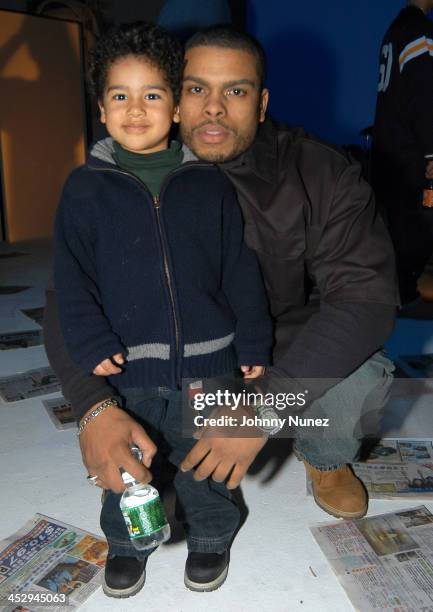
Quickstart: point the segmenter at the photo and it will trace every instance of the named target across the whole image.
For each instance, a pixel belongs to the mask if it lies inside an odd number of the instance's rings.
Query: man
[[[354,433],[365,407],[379,409],[388,388],[392,364],[378,352],[393,327],[396,297],[392,248],[381,220],[376,214],[371,188],[360,178],[360,168],[341,153],[306,136],[303,131],[277,127],[265,117],[269,93],[263,86],[265,74],[264,52],[254,39],[224,26],[215,26],[192,37],[186,46],[186,63],[180,108],[182,140],[198,158],[218,163],[236,188],[245,219],[245,238],[259,257],[275,322],[276,340],[271,375],[297,381],[316,378],[308,388],[312,399],[319,398],[320,407],[334,422],[333,435],[316,438],[304,435],[297,440],[296,449],[312,479],[315,502],[336,517],[363,517],[368,507],[364,489],[346,465],[358,453],[359,441]],[[91,412],[114,394],[103,377],[86,377],[67,355],[58,325],[54,293],[48,291],[45,331],[48,356],[63,385],[64,395],[70,399],[80,420],[86,414],[90,419],[80,437],[83,460],[90,474],[98,476],[98,485],[120,492],[118,467],[126,464],[135,478],[146,481],[151,477],[143,464],[132,469],[128,445],[134,442],[145,451],[145,465],[149,466],[155,450],[142,428],[119,407],[110,406],[93,419]],[[195,468],[194,477],[201,480],[211,475],[218,483],[226,480],[229,490],[238,486],[247,469],[266,442],[266,435],[250,438],[222,438],[211,434],[202,437],[180,465],[184,472]],[[112,373],[121,371],[112,363]]]
[[[433,0],[410,0],[390,26],[383,40],[380,53],[380,69],[373,139],[373,183],[379,203],[385,211],[396,253],[398,277],[402,304],[409,303],[418,297],[417,281],[433,251],[432,245],[433,233],[433,216],[431,210],[423,209],[422,198],[426,162],[425,156],[433,153],[433,24],[426,14],[433,8]]]

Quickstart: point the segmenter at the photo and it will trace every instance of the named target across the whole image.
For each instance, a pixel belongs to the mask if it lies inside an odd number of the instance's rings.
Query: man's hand
[[[106,359],[96,366],[92,373],[95,375],[102,376],[106,376],[118,374],[122,372],[122,368],[115,366],[116,363],[120,365],[124,364],[124,358],[122,354],[118,353],[109,358]]]
[[[200,464],[194,473],[194,480],[201,481],[211,476],[217,482],[223,482],[230,476],[226,485],[227,489],[234,489],[239,486],[249,467],[259,452],[267,442],[267,437],[264,433],[258,437],[246,438],[224,437],[209,437],[204,434],[184,459],[180,466],[181,471],[186,472]]]
[[[86,425],[80,436],[80,446],[84,465],[87,469],[90,476],[98,475],[97,486],[106,489],[110,489],[116,493],[121,493],[125,487],[118,468],[121,467],[131,474],[136,480],[146,483],[151,481],[152,475],[148,469],[156,452],[157,448],[141,426],[135,421],[123,410],[114,406],[110,406]],[[143,451],[143,464],[139,463],[132,454],[129,447],[135,444]],[[102,402],[91,407],[86,415],[99,406]]]
[[[430,161],[429,161],[426,167],[426,178],[431,179],[433,178],[433,160],[432,160]]]
[[[244,375],[244,379],[254,379],[259,377],[263,375],[265,371],[265,367],[263,366],[256,365],[252,366],[244,365],[240,368]]]

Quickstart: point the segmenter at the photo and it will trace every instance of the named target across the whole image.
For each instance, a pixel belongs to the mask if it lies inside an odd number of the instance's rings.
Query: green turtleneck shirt
[[[160,189],[164,179],[168,173],[180,165],[183,159],[183,153],[180,142],[172,141],[169,148],[154,153],[144,154],[140,154],[128,151],[115,141],[113,141],[114,149],[113,158],[119,167],[133,174],[141,180],[148,188],[153,196],[159,195]]]

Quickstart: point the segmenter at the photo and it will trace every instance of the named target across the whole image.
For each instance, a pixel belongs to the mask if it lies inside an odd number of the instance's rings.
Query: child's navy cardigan
[[[261,275],[255,255],[244,243],[241,213],[232,186],[216,166],[205,162],[188,162],[171,172],[164,181],[159,198],[154,198],[140,180],[116,166],[113,160],[105,156],[106,162],[90,154],[87,164],[73,171],[64,188],[55,224],[55,283],[62,329],[70,355],[89,373],[104,359],[122,351],[127,360],[123,374],[111,378],[118,388],[142,386],[165,386],[178,389],[182,378],[210,377],[225,374],[238,365],[267,365],[270,359],[272,340],[272,326]]]

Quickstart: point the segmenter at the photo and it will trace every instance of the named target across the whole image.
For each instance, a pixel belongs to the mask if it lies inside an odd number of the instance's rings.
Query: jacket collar
[[[98,141],[91,147],[89,154],[88,164],[94,165],[99,167],[103,167],[116,165],[113,156],[114,151],[113,138],[109,137]],[[183,163],[190,161],[195,161],[198,159],[187,146],[183,144],[182,149],[184,154],[182,162]]]
[[[220,164],[223,171],[237,168],[241,166],[246,166],[252,172],[264,180],[270,183],[274,183],[276,179],[278,171],[277,161],[278,157],[278,148],[277,129],[274,123],[269,117],[259,126],[255,140],[249,149],[233,160]]]

